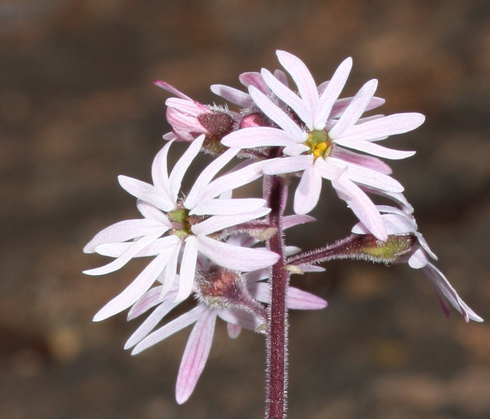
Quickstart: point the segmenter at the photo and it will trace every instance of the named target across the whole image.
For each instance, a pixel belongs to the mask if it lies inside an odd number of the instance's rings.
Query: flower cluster
[[[154,159],[151,170],[152,184],[124,176],[119,177],[119,184],[137,199],[137,207],[143,218],[121,221],[101,231],[84,248],[87,253],[97,253],[115,259],[103,266],[85,271],[87,275],[103,275],[118,270],[134,258],[153,258],[133,282],[95,315],[94,321],[100,321],[129,308],[129,320],[153,310],[127,342],[126,347],[138,353],[187,326],[194,324],[182,361],[177,380],[177,401],[182,404],[190,396],[205,365],[218,316],[227,323],[230,336],[236,337],[242,327],[268,334],[271,328],[270,305],[278,304],[271,296],[274,279],[272,266],[291,273],[323,270],[314,264],[333,259],[366,259],[377,262],[407,262],[413,268],[423,270],[436,292],[446,313],[450,303],[467,320],[482,321],[461,299],[444,276],[429,260],[435,256],[418,230],[412,215],[413,209],[403,195],[403,186],[392,177],[390,168],[382,159],[402,159],[412,156],[415,152],[390,149],[379,144],[387,137],[412,131],[423,123],[425,117],[418,113],[383,115],[365,113],[382,105],[384,100],[374,96],[378,81],[370,80],[352,97],[340,97],[352,66],[352,58],[344,60],[328,81],[317,84],[304,63],[297,56],[278,50],[277,55],[284,70],[242,73],[239,79],[246,91],[222,85],[210,86],[213,92],[230,103],[232,107],[200,104],[164,81],[155,84],[175,96],[166,100],[166,117],[173,130],[164,136],[166,143]],[[275,235],[282,237],[284,229],[315,220],[309,214],[320,202],[323,179],[327,180],[359,220],[349,237],[324,248],[294,255],[299,249],[272,245],[270,239]],[[274,201],[288,199],[285,191],[278,197],[269,179],[280,178],[287,188],[295,177],[300,178],[294,194],[294,215],[285,216],[283,209],[271,216]],[[286,309],[323,309],[327,305],[323,299],[287,285]],[[201,150],[214,158],[199,174],[189,190],[182,190],[183,179]],[[261,197],[233,198],[233,191],[263,177],[265,186]],[[172,310],[189,297],[196,299],[196,307],[156,329],[158,325]],[[187,150],[169,170],[168,151],[176,141],[188,143]],[[394,206],[376,205],[376,198],[392,201]]]

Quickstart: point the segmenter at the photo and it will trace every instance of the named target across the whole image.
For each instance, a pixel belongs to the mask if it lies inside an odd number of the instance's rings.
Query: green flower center
[[[176,210],[172,211],[167,214],[169,219],[172,223],[173,226],[172,233],[181,239],[183,239],[188,236],[193,234],[191,229],[192,225],[191,218],[189,215],[189,209],[181,208]]]
[[[328,132],[325,130],[315,130],[309,133],[308,138],[303,144],[307,146],[310,149],[306,152],[309,154],[312,154],[315,160],[319,157],[325,158],[329,156],[332,150],[332,142],[328,135]]]

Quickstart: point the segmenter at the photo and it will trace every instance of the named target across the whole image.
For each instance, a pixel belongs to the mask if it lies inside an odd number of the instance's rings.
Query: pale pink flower
[[[410,234],[416,237],[416,242],[406,254],[399,258],[398,262],[407,262],[410,267],[416,269],[422,269],[426,277],[434,289],[446,316],[449,315],[449,304],[462,314],[466,322],[470,320],[480,322],[484,320],[479,316],[462,300],[441,271],[430,262],[430,258],[437,260],[436,256],[429,247],[427,242],[419,231],[417,225],[413,216],[397,208],[389,206],[378,206],[382,219],[385,224],[388,235],[403,235]],[[369,230],[362,223],[358,223],[351,231],[355,234],[370,234]]]
[[[178,290],[175,298],[179,301],[188,297],[192,290],[198,255],[204,255],[218,265],[232,270],[251,271],[274,265],[279,255],[264,249],[241,248],[221,241],[222,231],[265,216],[270,210],[264,206],[265,200],[252,198],[232,199],[227,196],[229,192],[260,177],[263,162],[254,163],[214,179],[217,173],[234,158],[239,150],[230,149],[210,163],[196,180],[186,197],[181,194],[181,183],[185,173],[200,150],[204,139],[203,135],[192,142],[169,174],[166,156],[173,141],[168,142],[154,159],[152,166],[153,185],[121,175],[118,180],[123,188],[138,199],[137,206],[144,218],[122,221],[106,228],[97,234],[84,248],[85,253],[97,253],[115,258],[115,260],[101,267],[85,271],[89,275],[103,275],[118,270],[135,257],[155,257],[126,289],[102,308],[93,319],[99,321],[118,313],[134,304],[151,286],[158,278],[163,284],[162,294],[168,292],[173,287],[180,262]]]
[[[227,108],[214,105],[206,105],[194,100],[171,85],[163,81],[158,81],[154,84],[178,97],[168,98],[165,103],[167,107],[166,116],[167,120],[172,127],[173,132],[164,135],[164,139],[170,140],[175,139],[190,142],[194,140],[203,133],[206,137],[204,144],[205,149],[213,153],[219,153],[224,151],[224,147],[219,143],[223,136],[234,130],[241,115],[230,111]]]
[[[155,307],[153,311],[128,340],[125,349],[135,346],[131,354],[135,355],[163,340],[190,325],[194,324],[183,355],[178,374],[176,388],[176,399],[179,404],[184,403],[191,395],[206,364],[210,352],[217,317],[226,322],[229,336],[234,339],[239,335],[241,328],[259,331],[265,331],[265,308],[262,303],[270,303],[269,286],[263,280],[267,278],[267,271],[263,270],[249,273],[243,277],[237,273],[229,272],[225,273],[225,280],[232,281],[233,294],[230,298],[225,294],[223,303],[215,303],[217,297],[215,293],[209,299],[202,295],[203,291],[196,290],[199,299],[196,307],[176,318],[158,329],[154,330],[160,321],[180,303],[172,302],[172,291],[168,293],[166,300],[161,298],[161,286],[153,288],[145,293],[137,303],[133,306],[128,315],[128,320],[133,319]],[[288,291],[287,307],[291,309],[310,310],[324,309],[328,303],[319,297],[291,286]],[[254,308],[249,310],[247,305]]]
[[[330,180],[339,195],[375,236],[383,240],[387,237],[386,230],[376,207],[363,189],[368,188],[382,193],[395,194],[402,192],[404,187],[388,175],[392,172],[387,165],[377,158],[399,159],[411,156],[415,152],[397,151],[380,146],[377,142],[393,135],[411,131],[423,123],[423,114],[409,113],[360,118],[365,111],[377,105],[373,95],[377,85],[376,79],[366,83],[354,97],[340,102],[338,97],[345,84],[353,62],[349,57],[338,68],[330,81],[317,87],[311,74],[303,62],[293,55],[283,51],[277,51],[278,59],[295,82],[299,95],[266,70],[262,70],[262,77],[274,96],[284,103],[290,111],[285,110],[260,90],[251,85],[249,92],[255,104],[277,127],[260,127],[248,128],[232,132],[222,140],[223,144],[230,147],[250,148],[255,147],[283,147],[283,157],[271,160],[264,168],[264,174],[281,174],[302,172],[301,180],[296,190],[294,201],[294,212],[301,214],[310,212],[319,200],[323,178]],[[357,152],[372,154],[367,156]]]

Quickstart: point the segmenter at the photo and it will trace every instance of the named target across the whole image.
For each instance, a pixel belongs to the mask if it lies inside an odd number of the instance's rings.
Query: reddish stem
[[[288,323],[286,302],[289,274],[285,267],[284,247],[282,227],[282,219],[287,197],[287,184],[284,178],[273,176],[270,180],[268,191],[268,204],[271,209],[269,216],[271,225],[276,228],[276,232],[269,242],[269,249],[281,255],[278,261],[272,268],[271,283],[271,302],[268,311],[267,358],[267,384],[266,419],[282,419],[286,417],[287,397],[287,347]]]

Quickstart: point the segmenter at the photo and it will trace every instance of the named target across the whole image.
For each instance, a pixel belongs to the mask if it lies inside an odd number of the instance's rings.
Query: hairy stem
[[[267,385],[266,418],[271,419],[282,419],[286,417],[287,397],[287,365],[288,323],[286,303],[289,274],[285,267],[284,245],[283,241],[282,220],[287,198],[287,181],[282,177],[272,176],[267,191],[267,200],[271,211],[269,216],[271,225],[275,227],[276,231],[269,241],[269,249],[281,255],[278,261],[273,267],[270,284],[271,290],[271,303],[268,309],[267,358]]]

